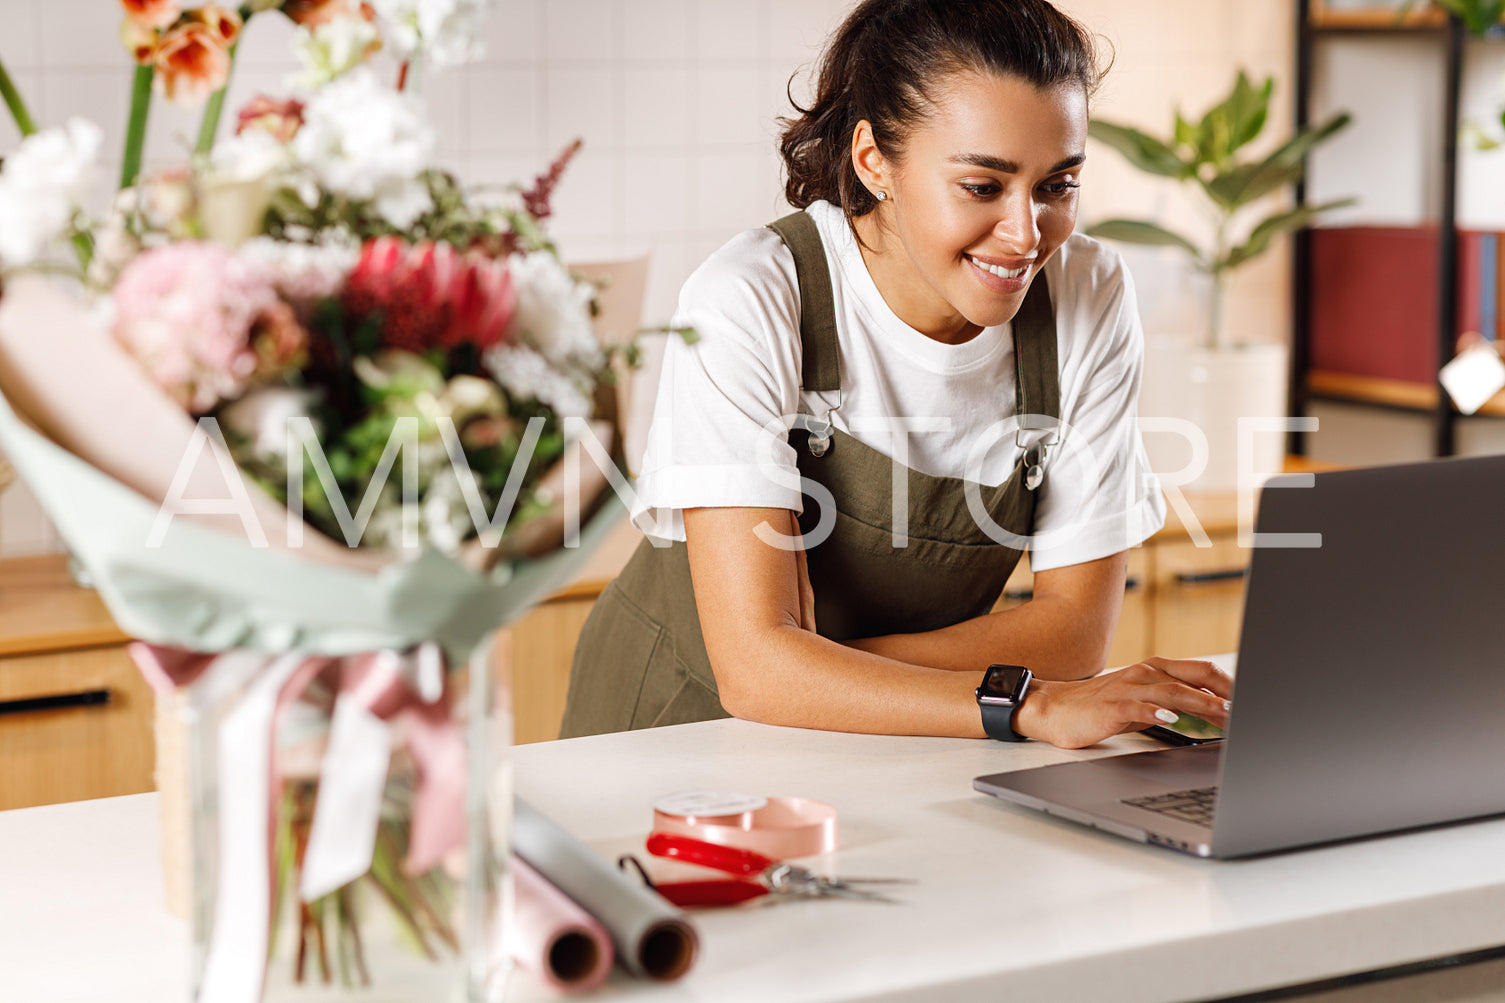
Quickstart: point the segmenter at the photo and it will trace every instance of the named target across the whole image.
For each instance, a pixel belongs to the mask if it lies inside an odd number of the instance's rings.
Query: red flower
[[[379,312],[382,316],[381,345],[421,354],[433,348],[452,348],[469,342],[482,350],[503,340],[516,306],[516,296],[505,262],[474,252],[462,255],[447,244],[427,241],[410,246],[396,236],[384,236],[365,243],[359,262],[346,283],[343,300],[347,313],[358,320]]]
[[[490,258],[476,250],[465,255],[451,287],[449,324],[443,337],[444,343],[451,346],[469,342],[484,350],[502,341],[517,306],[517,294],[505,261]]]

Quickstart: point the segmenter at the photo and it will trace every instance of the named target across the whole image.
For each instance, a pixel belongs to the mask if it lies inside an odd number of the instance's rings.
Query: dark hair
[[[822,199],[840,206],[849,220],[869,213],[878,203],[857,177],[851,158],[852,133],[860,120],[869,120],[878,149],[888,158],[900,157],[907,134],[930,110],[929,88],[942,77],[964,69],[1018,78],[1042,89],[1065,83],[1080,82],[1089,96],[1095,92],[1105,71],[1099,68],[1093,37],[1080,24],[1043,0],[862,0],[829,41],[821,63],[814,102],[806,109],[789,97],[799,117],[779,119],[784,130],[779,144],[787,175],[786,200],[798,209]]]

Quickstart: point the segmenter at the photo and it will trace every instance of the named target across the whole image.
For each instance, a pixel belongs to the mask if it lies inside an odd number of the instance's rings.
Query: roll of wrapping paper
[[[698,934],[684,915],[634,877],[623,873],[522,800],[516,801],[514,815],[514,853],[602,924],[610,934],[618,962],[631,973],[661,981],[675,980],[688,972],[698,952]]]
[[[604,981],[611,968],[614,953],[610,934],[587,912],[521,859],[514,857],[515,921],[509,936],[512,956],[520,965],[536,974],[554,989],[564,992],[583,992],[592,990]]]

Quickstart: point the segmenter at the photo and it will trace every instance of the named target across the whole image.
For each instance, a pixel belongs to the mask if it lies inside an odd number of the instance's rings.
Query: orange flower
[[[243,25],[240,15],[235,10],[228,10],[212,3],[208,3],[188,14],[189,20],[198,22],[209,28],[226,50],[236,42]]]
[[[364,14],[359,5],[350,0],[287,0],[282,9],[284,14],[298,25],[312,29],[340,18]]]
[[[128,16],[122,19],[120,34],[122,43],[138,64],[147,65],[153,62],[160,31]]]
[[[155,61],[157,81],[165,98],[175,103],[194,104],[203,102],[212,93],[225,85],[231,68],[228,46],[217,29],[200,21],[190,21],[177,26],[163,36],[156,51]]]
[[[177,21],[182,12],[180,0],[120,0],[127,17],[137,25],[145,29],[165,29]]]

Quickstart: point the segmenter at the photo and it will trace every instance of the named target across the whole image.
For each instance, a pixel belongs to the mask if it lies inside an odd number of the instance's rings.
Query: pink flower
[[[121,0],[121,5],[128,19],[136,24],[148,29],[165,29],[177,21],[182,12],[180,0]]]
[[[401,238],[388,236],[369,241],[348,281],[343,298],[347,312],[359,319],[379,312],[382,316],[382,346],[421,354],[433,348],[452,348],[468,342],[482,349],[502,342],[518,301],[506,264],[476,251],[462,254],[446,243],[426,242],[408,246]]]
[[[157,80],[165,97],[175,103],[196,104],[207,100],[210,94],[224,86],[229,76],[231,62],[226,33],[232,23],[238,33],[239,17],[230,12],[219,11],[211,17],[210,22],[190,21],[180,24],[163,35],[154,55]]]
[[[238,112],[236,136],[254,129],[266,132],[285,145],[293,139],[303,122],[304,103],[294,99],[279,101],[264,95],[258,95],[246,103]]]
[[[306,353],[307,337],[289,306],[278,298],[269,281],[227,249],[215,244],[184,241],[145,251],[124,269],[113,292],[116,315],[113,335],[167,394],[194,414],[206,414],[222,401],[239,397],[254,383],[275,380],[300,364]]]

